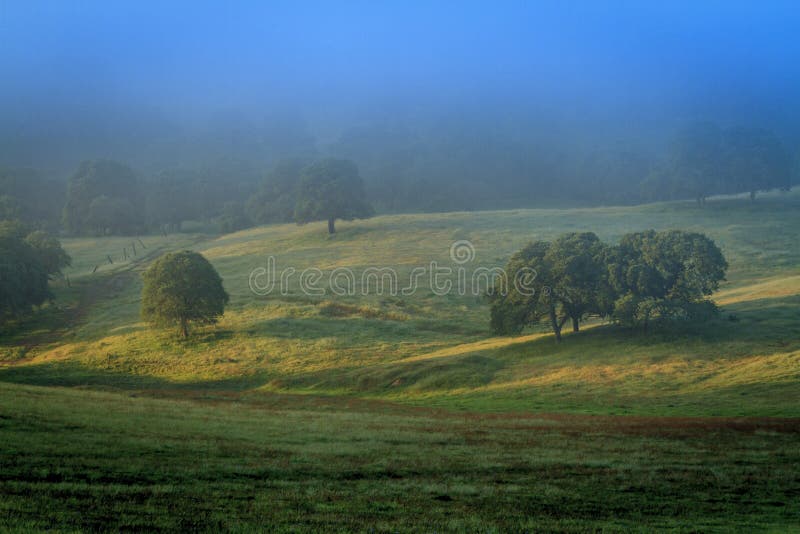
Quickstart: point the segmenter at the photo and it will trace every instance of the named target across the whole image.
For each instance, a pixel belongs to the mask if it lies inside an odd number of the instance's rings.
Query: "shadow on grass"
[[[411,336],[418,338],[415,328],[407,322],[376,319],[370,319],[356,316],[340,317],[315,317],[282,317],[258,322],[247,328],[246,332],[250,335],[290,339],[313,340],[335,337],[351,340],[358,339],[371,340],[375,342],[384,341],[388,338],[402,340]]]
[[[510,347],[497,349],[496,355],[504,357],[523,356],[561,356],[572,355],[574,360],[613,359],[615,355],[652,350],[653,355],[662,352],[666,355],[672,354],[671,347],[678,349],[688,357],[710,358],[723,357],[741,357],[773,351],[789,352],[800,349],[800,295],[786,297],[762,299],[727,305],[720,310],[719,316],[705,323],[675,323],[655,324],[650,332],[608,324],[586,329],[577,333],[567,332],[561,343],[556,343],[552,336],[546,336]]]
[[[480,354],[470,354],[459,357],[375,365],[367,367],[352,366],[345,368],[300,374],[271,381],[271,385],[288,389],[292,388],[326,390],[381,393],[396,390],[431,391],[464,387],[474,388],[488,384],[505,365],[502,361]]]
[[[550,335],[505,347],[493,348],[429,359],[362,366],[355,365],[285,376],[263,373],[217,380],[178,381],[89,367],[73,361],[48,362],[32,365],[14,365],[0,369],[0,381],[34,385],[77,387],[105,387],[132,390],[213,390],[242,391],[266,386],[289,389],[381,394],[396,391],[430,391],[480,387],[494,381],[500,371],[522,362],[549,365],[580,365],[585,362],[611,364],[636,358],[652,362],[677,356],[688,359],[740,358],[777,352],[784,353],[800,350],[800,296],[755,300],[726,306],[718,318],[702,325],[662,328],[646,334],[640,331],[605,325],[566,334],[562,343],[556,343]],[[380,341],[418,339],[422,336],[441,340],[441,334],[419,331],[414,324],[359,318],[337,318],[310,317],[274,319],[258,323],[247,331],[252,334],[297,339],[341,338],[351,346],[370,345]],[[191,339],[173,341],[189,347],[213,344],[232,338],[238,332],[217,328],[196,330]]]
[[[789,352],[800,349],[800,317],[796,312],[800,304],[800,295],[729,305],[717,318],[702,324],[662,325],[649,333],[612,325],[602,325],[575,333],[566,333],[562,342],[557,344],[551,335],[504,347],[479,350],[469,353],[409,362],[399,362],[363,368],[354,367],[337,371],[302,374],[278,382],[279,386],[377,392],[393,390],[425,391],[479,387],[493,381],[498,371],[524,361],[546,365],[579,366],[583,363],[611,363],[633,357],[652,362],[679,356],[691,359],[740,358],[774,352]],[[735,320],[729,320],[730,314],[734,314]]]
[[[196,389],[213,390],[240,391],[259,387],[267,381],[261,375],[251,375],[215,380],[174,381],[151,376],[131,374],[88,367],[79,363],[67,361],[5,367],[0,369],[0,381],[20,384],[44,386],[73,387],[112,388],[130,390],[192,390]]]

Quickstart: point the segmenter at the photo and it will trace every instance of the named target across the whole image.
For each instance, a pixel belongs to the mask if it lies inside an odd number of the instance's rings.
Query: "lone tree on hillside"
[[[214,324],[223,313],[229,297],[223,287],[221,278],[212,265],[200,254],[188,250],[163,255],[151,265],[143,275],[144,281],[142,296],[141,314],[143,319],[156,326],[178,326],[184,338],[188,337],[190,321],[201,324]]]
[[[366,200],[363,182],[353,161],[330,158],[313,163],[302,170],[301,179],[295,211],[295,220],[299,223],[304,223],[327,219],[329,234],[335,234],[335,219],[349,220],[367,218],[373,215],[374,211]]]

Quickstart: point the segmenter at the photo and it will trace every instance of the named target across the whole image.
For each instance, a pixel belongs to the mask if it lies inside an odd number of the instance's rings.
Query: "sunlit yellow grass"
[[[549,336],[551,334],[545,333],[539,333],[512,337],[496,337],[471,343],[466,343],[449,347],[428,353],[414,356],[401,360],[401,362],[410,362],[455,356],[495,349],[509,347],[534,340]]]
[[[784,276],[772,277],[762,281],[758,281],[751,284],[723,290],[718,293],[715,297],[716,302],[721,305],[726,305],[734,303],[750,301],[760,299],[766,299],[791,296],[800,294],[800,275]]]
[[[629,411],[690,413],[800,413],[798,357],[800,341],[800,253],[794,229],[800,228],[800,200],[796,196],[767,198],[757,204],[713,203],[705,211],[687,203],[618,208],[395,215],[338,224],[336,236],[327,236],[324,224],[264,226],[216,238],[185,234],[143,237],[147,250],[137,250],[139,261],[116,262],[91,275],[88,271],[108,254],[119,254],[132,238],[68,239],[64,244],[74,258],[72,294],[56,282],[59,293],[74,295],[82,286],[90,294],[84,315],[56,340],[31,344],[22,358],[17,350],[0,364],[20,380],[116,387],[168,387],[172,384],[228,389],[341,394],[481,409],[558,409],[607,411],[612,400],[625,396]],[[601,324],[587,325],[557,346],[545,326],[517,337],[493,337],[489,330],[487,301],[473,295],[439,297],[422,288],[412,295],[371,295],[308,297],[292,281],[288,295],[257,296],[250,291],[247,279],[252,268],[263,266],[267,255],[275,255],[277,267],[352,268],[357,274],[366,266],[393,267],[403,276],[414,266],[449,262],[449,246],[454,240],[467,239],[475,246],[475,260],[466,266],[502,266],[511,254],[532,239],[548,239],[566,231],[593,231],[609,242],[627,232],[645,229],[681,228],[705,232],[718,241],[730,263],[729,279],[714,298],[724,308],[719,322],[705,332],[646,336]],[[149,259],[168,250],[191,247],[203,253],[218,269],[232,300],[219,325],[197,329],[190,341],[180,341],[173,330],[152,330],[139,319],[140,273]],[[769,385],[782,388],[780,395],[771,395]]]

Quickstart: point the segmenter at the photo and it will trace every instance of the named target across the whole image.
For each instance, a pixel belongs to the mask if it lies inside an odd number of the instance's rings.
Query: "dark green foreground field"
[[[103,265],[106,254],[120,255],[129,238],[69,239],[63,243],[74,259],[69,285],[56,283],[57,302],[0,341],[0,530],[252,530],[259,527],[287,530],[655,530],[800,530],[800,196],[765,196],[752,205],[740,199],[714,200],[704,210],[686,202],[627,208],[545,210],[389,216],[343,225],[332,239],[317,225],[262,227],[221,237],[189,234],[144,238],[138,256]],[[437,296],[426,290],[407,296],[308,297],[293,286],[288,295],[255,296],[247,286],[248,274],[272,254],[282,269],[390,266],[403,273],[432,260],[447,262],[449,245],[465,239],[475,244],[474,266],[498,266],[529,240],[549,238],[566,231],[593,230],[605,241],[645,228],[702,230],[719,244],[731,265],[727,281],[716,296],[723,313],[711,323],[645,334],[598,322],[556,345],[550,334],[536,329],[516,338],[491,336],[486,301],[472,296]],[[148,329],[138,317],[141,270],[159,253],[180,248],[199,250],[218,268],[232,300],[219,326],[197,330],[187,342],[173,332]]]
[[[780,530],[798,523],[800,507],[800,421],[779,419],[712,419],[542,415],[492,415],[458,414],[372,402],[272,396],[249,402],[200,394],[193,400],[167,400],[75,390],[2,385],[0,391],[3,406],[0,517],[5,528],[136,530],[184,529],[249,530],[255,528],[335,530],[441,531],[445,530],[624,529],[680,528],[698,531],[730,527]]]

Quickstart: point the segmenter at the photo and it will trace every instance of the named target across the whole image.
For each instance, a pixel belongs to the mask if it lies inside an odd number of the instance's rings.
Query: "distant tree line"
[[[33,169],[23,168],[19,169],[0,169],[0,221],[19,221],[31,227],[42,230],[57,231],[60,227],[60,215],[65,202],[66,186],[63,181],[46,179]]]
[[[116,160],[85,160],[65,181],[47,179],[30,169],[0,169],[0,220],[19,220],[35,228],[81,235],[159,233],[181,231],[187,221],[197,221],[227,233],[258,224],[327,220],[335,204],[335,218],[361,217],[373,212],[372,205],[380,212],[469,210],[551,205],[631,204],[663,200],[694,199],[702,206],[711,195],[744,193],[755,199],[760,191],[787,190],[797,181],[796,163],[789,148],[773,133],[764,129],[736,127],[723,128],[711,123],[696,123],[681,129],[659,154],[633,147],[582,151],[574,147],[568,149],[543,137],[516,135],[491,122],[451,120],[440,127],[432,127],[422,133],[395,125],[370,124],[346,130],[321,152],[301,129],[290,124],[264,130],[233,129],[226,156],[221,139],[203,146],[208,153],[197,168],[166,166],[143,174]],[[331,181],[326,186],[320,181],[320,164]],[[268,158],[255,158],[252,151],[264,151]],[[281,138],[279,127],[294,134]]]
[[[616,246],[606,245],[592,232],[565,234],[551,242],[539,241],[532,242],[510,258],[502,277],[498,278],[489,293],[491,327],[496,334],[517,335],[526,327],[541,323],[547,324],[559,342],[564,324],[571,322],[573,331],[578,331],[581,323],[589,317],[609,318],[623,325],[642,328],[646,332],[654,321],[703,321],[717,312],[714,303],[708,298],[724,279],[727,263],[721,251],[712,240],[702,234],[675,230],[659,232],[650,230],[625,235]]]
[[[148,232],[170,232],[180,230],[186,221],[215,222],[221,232],[233,232],[259,223],[295,221],[299,223],[326,221],[329,234],[334,233],[336,219],[350,220],[372,216],[373,211],[366,199],[363,182],[354,162],[329,158],[310,162],[288,161],[277,166],[260,186],[256,185],[257,175],[240,162],[227,161],[202,173],[184,169],[168,169],[144,180],[128,166],[111,160],[84,161],[69,179],[65,190],[43,179],[34,171],[26,169],[4,170],[0,175],[0,326],[18,318],[53,299],[48,283],[70,264],[70,259],[52,233],[61,227],[66,234],[79,236],[132,235]],[[203,317],[189,315],[182,324],[185,332],[187,321],[203,321]],[[147,315],[152,318],[159,314],[152,310]]]
[[[642,184],[643,200],[665,200],[693,198],[702,206],[711,195],[748,193],[751,200],[755,200],[757,192],[773,190],[787,191],[795,184],[794,164],[791,154],[779,139],[770,131],[761,129],[736,128],[722,129],[711,122],[693,125],[681,131],[674,141],[668,160],[652,170]]]
[[[363,182],[356,165],[352,161],[329,158],[315,161],[287,160],[277,165],[257,187],[251,169],[238,165],[217,168],[215,172],[230,179],[227,185],[224,178],[210,180],[206,175],[185,169],[167,169],[148,180],[141,179],[128,167],[120,163],[106,160],[85,161],[69,179],[62,225],[70,235],[129,235],[147,232],[179,232],[186,221],[214,222],[222,233],[232,232],[265,223],[327,221],[329,233],[335,233],[335,219],[348,219],[369,217],[374,212],[366,199]]]
[[[357,161],[365,179],[369,198],[380,211],[442,211],[551,206],[627,205],[654,201],[696,199],[702,204],[711,195],[748,193],[754,198],[759,191],[786,190],[799,181],[794,152],[775,133],[765,129],[746,127],[723,128],[712,123],[693,123],[679,129],[665,141],[617,144],[582,144],[575,140],[580,134],[540,131],[514,123],[505,125],[494,119],[481,121],[465,118],[443,121],[441,126],[421,133],[395,124],[371,124],[347,130],[330,148],[331,153]]]

